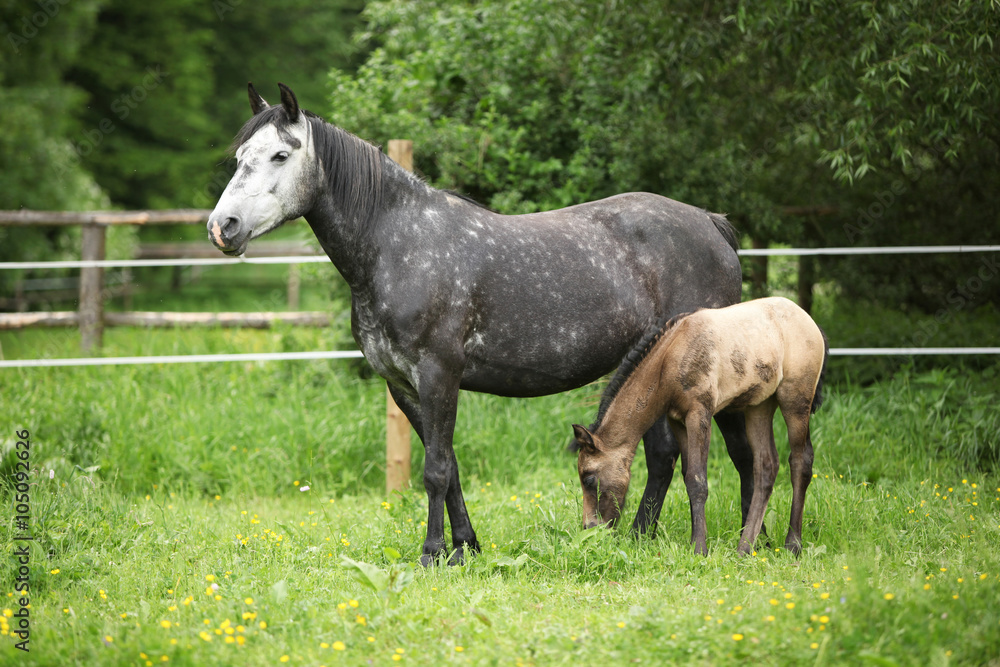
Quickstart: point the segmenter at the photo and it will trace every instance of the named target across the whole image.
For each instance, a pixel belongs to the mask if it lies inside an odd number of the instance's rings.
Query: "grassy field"
[[[415,441],[415,489],[387,498],[382,494],[385,385],[343,361],[5,370],[0,392],[4,516],[12,516],[15,430],[31,432],[30,654],[14,650],[18,605],[15,523],[0,526],[0,610],[0,664],[77,665],[301,665],[435,663],[525,665],[626,663],[679,664],[1000,664],[1000,475],[997,471],[1000,389],[995,369],[902,369],[874,384],[835,382],[814,421],[815,477],[807,499],[802,558],[760,544],[755,557],[735,555],[739,524],[737,477],[716,433],[710,466],[709,557],[695,557],[690,550],[687,498],[679,481],[669,493],[657,536],[636,540],[625,531],[582,531],[574,457],[564,451],[572,423],[592,419],[599,387],[529,401],[463,394],[455,440],[467,502],[484,551],[463,566],[417,569],[427,508],[420,483],[421,451]],[[106,354],[175,354],[347,347],[343,331],[279,329],[268,331],[106,332]],[[71,356],[76,332],[34,332],[0,336],[5,356]],[[765,522],[775,544],[782,544],[791,500],[785,465]],[[646,478],[641,454],[634,466],[633,501]],[[788,453],[778,419],[779,452]]]

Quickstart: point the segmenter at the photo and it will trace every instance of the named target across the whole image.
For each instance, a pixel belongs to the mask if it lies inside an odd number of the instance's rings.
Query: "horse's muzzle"
[[[234,256],[241,255],[245,252],[246,246],[249,239],[249,234],[243,234],[239,219],[234,217],[210,218],[207,225],[209,237],[213,244],[226,255]]]

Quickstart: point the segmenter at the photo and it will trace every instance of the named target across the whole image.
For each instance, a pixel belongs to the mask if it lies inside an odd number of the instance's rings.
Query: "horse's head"
[[[583,494],[583,521],[585,529],[604,525],[612,528],[619,518],[624,504],[630,481],[630,467],[635,451],[627,447],[612,448],[606,447],[599,437],[580,425],[573,425],[575,440],[579,448],[578,459],[578,468]]]
[[[248,87],[251,108],[254,115],[243,127],[233,143],[237,160],[237,169],[208,220],[208,234],[213,244],[228,255],[242,255],[249,242],[288,221],[304,215],[314,205],[321,169],[317,164],[311,139],[311,125],[305,111],[300,111],[296,98],[289,88],[280,83],[281,105],[270,106],[257,92],[251,83]]]

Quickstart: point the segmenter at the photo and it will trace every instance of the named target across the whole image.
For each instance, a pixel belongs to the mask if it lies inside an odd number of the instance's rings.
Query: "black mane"
[[[656,326],[646,334],[642,338],[625,357],[604,391],[602,395],[597,416],[589,429],[592,433],[598,428],[603,420],[607,411],[627,380],[666,332],[673,328],[679,321],[692,313],[684,313],[659,320]]]
[[[383,191],[383,154],[379,148],[342,129],[331,124],[312,112],[300,110],[311,126],[314,149],[327,177],[329,190],[345,216],[355,222],[354,228],[360,232],[366,230],[382,205]],[[230,152],[234,152],[263,127],[273,124],[282,138],[289,138],[287,127],[292,124],[282,105],[274,105],[250,118],[238,132],[230,147]]]

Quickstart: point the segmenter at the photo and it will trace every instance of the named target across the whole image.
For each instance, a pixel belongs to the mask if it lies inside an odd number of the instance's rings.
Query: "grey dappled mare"
[[[224,253],[242,255],[250,240],[302,215],[352,290],[352,334],[371,366],[387,380],[391,393],[418,433],[426,450],[424,481],[430,507],[421,563],[429,564],[445,553],[444,507],[452,524],[453,563],[463,560],[463,548],[480,549],[464,503],[453,443],[459,389],[519,397],[539,396],[577,388],[610,372],[649,328],[666,315],[739,302],[741,276],[734,231],[724,217],[653,194],[633,193],[543,213],[505,217],[448,192],[432,188],[390,160],[379,149],[301,109],[291,90],[280,84],[281,104],[270,107],[250,85],[252,116],[234,139],[238,168],[208,220],[209,239]],[[678,454],[678,445],[660,421],[643,436],[650,477],[633,526],[640,533],[655,526]],[[752,488],[752,464],[742,419],[719,416],[718,422],[741,476],[744,521]]]

